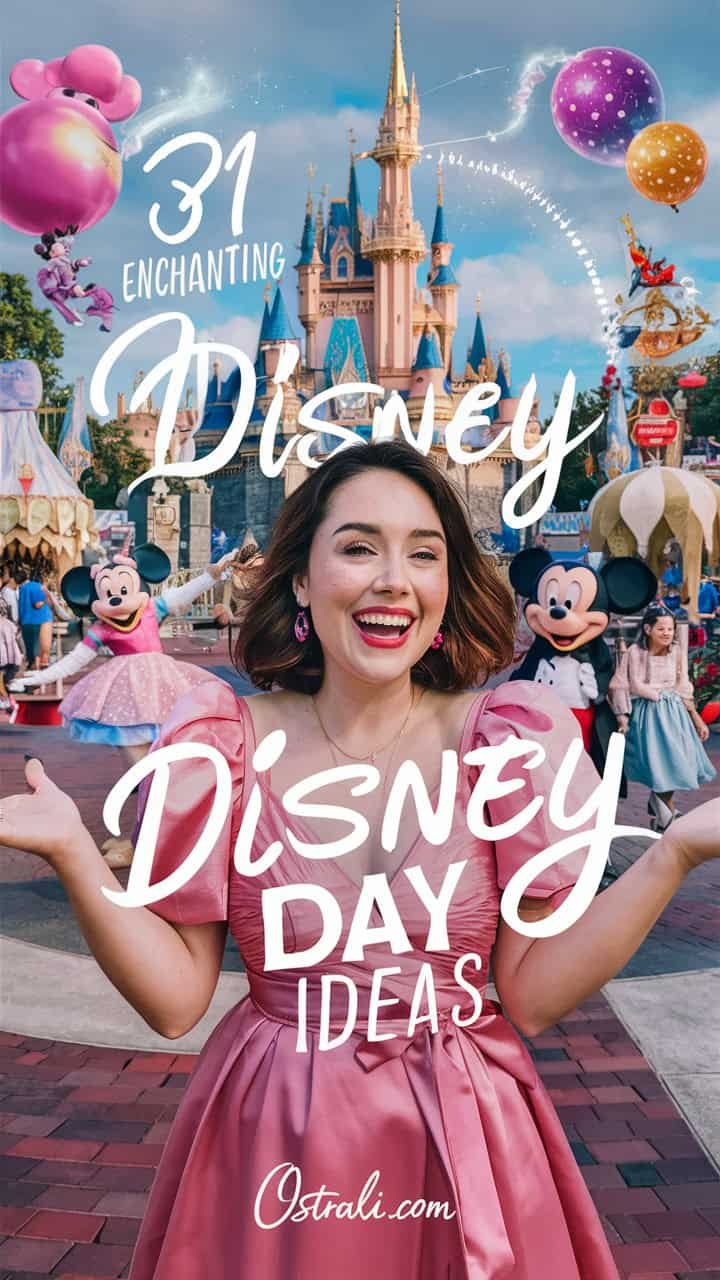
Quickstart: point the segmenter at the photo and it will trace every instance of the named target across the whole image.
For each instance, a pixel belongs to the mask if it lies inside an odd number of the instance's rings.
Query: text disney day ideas
[[[132,413],[167,378],[155,442],[155,465],[130,484],[129,491],[156,475],[193,478],[209,475],[228,465],[242,444],[256,398],[256,377],[252,359],[232,344],[196,342],[194,325],[185,313],[173,310],[143,319],[118,336],[101,356],[93,373],[89,394],[93,409],[101,418],[109,413],[107,383],[116,363],[126,351],[159,327],[177,333],[176,348],[157,363],[136,387],[129,406]],[[526,430],[536,393],[536,378],[532,374],[519,401],[514,419],[481,448],[463,447],[463,436],[469,429],[490,427],[488,412],[501,398],[497,383],[482,382],[466,393],[442,435],[448,456],[459,465],[472,465],[489,456],[509,438],[512,453],[527,467],[502,500],[502,518],[510,528],[522,529],[538,521],[554,501],[564,459],[601,425],[603,414],[568,442],[568,434],[576,384],[573,372],[567,372],[551,424],[533,444],[526,443]],[[352,430],[316,416],[326,403],[340,396],[368,395],[382,401],[373,412],[372,442],[399,434],[425,455],[433,443],[435,392],[429,385],[417,434],[412,431],[404,401],[394,390],[386,399],[386,389],[377,383],[361,382],[336,385],[318,393],[301,406],[297,417],[302,432],[278,439],[286,383],[300,358],[297,345],[284,344],[272,384],[277,388],[260,432],[257,462],[266,477],[280,477],[293,452],[308,469],[322,464],[314,452],[321,436],[338,438],[336,451],[362,441]],[[225,161],[220,143],[210,134],[194,130],[172,138],[153,153],[142,167],[146,174],[185,149],[199,148],[209,154],[206,165],[194,185],[172,176],[168,183],[182,194],[175,211],[188,217],[178,231],[168,231],[161,220],[161,202],[155,201],[147,214],[152,235],[166,244],[182,244],[198,233],[204,214],[203,197],[221,173],[238,169],[230,213],[232,235],[243,236],[245,202],[255,151],[257,133],[248,130],[230,150]],[[228,357],[241,371],[239,396],[233,417],[220,443],[202,459],[166,462],[175,425],[194,357],[199,388],[208,384],[211,354]],[[540,480],[539,494],[525,513],[518,509],[522,496]],[[273,245],[272,263],[283,262],[280,245]],[[173,260],[168,261],[167,271],[172,274]]]
[[[497,826],[487,824],[486,804],[526,788],[526,778],[502,779],[503,767],[517,761],[528,774],[543,763],[546,751],[536,742],[510,737],[499,746],[477,748],[464,756],[462,764],[479,772],[466,808],[467,829],[475,838],[496,841],[517,836],[545,808],[548,821],[565,836],[529,859],[507,884],[499,908],[509,926],[530,938],[555,936],[575,924],[590,904],[601,880],[612,839],[623,834],[649,835],[643,830],[615,825],[624,747],[622,735],[612,736],[603,778],[579,810],[566,814],[565,805],[583,743],[571,742],[548,796],[518,797],[517,813]],[[107,382],[117,360],[155,328],[177,333],[177,347],[155,365],[135,389],[130,406],[132,412],[167,378],[155,445],[155,465],[132,483],[130,489],[155,476],[202,477],[227,466],[241,445],[255,401],[256,377],[252,359],[230,344],[197,342],[190,317],[178,310],[143,319],[118,337],[103,354],[94,371],[90,392],[93,409],[107,415]],[[207,744],[181,743],[159,748],[133,766],[110,791],[103,813],[107,828],[118,835],[122,808],[142,779],[149,779],[149,790],[126,891],[101,890],[117,906],[140,907],[160,901],[188,883],[211,855],[231,812],[231,769],[219,751]],[[324,886],[307,882],[265,888],[261,893],[266,971],[310,969],[331,955],[348,925],[342,962],[362,962],[366,948],[381,944],[399,956],[412,950],[387,874],[364,875],[350,922],[345,922],[337,898]],[[501,513],[506,524],[519,530],[536,522],[553,503],[564,459],[599,426],[603,415],[568,442],[576,378],[568,371],[551,424],[532,445],[524,437],[537,390],[534,374],[521,395],[514,420],[481,448],[462,447],[468,429],[491,426],[487,411],[501,399],[497,383],[480,383],[465,395],[442,435],[448,454],[458,465],[471,465],[490,455],[509,437],[513,453],[527,468],[505,496]],[[300,356],[297,345],[283,345],[273,381],[276,390],[260,433],[257,461],[266,477],[279,477],[293,453],[309,469],[323,464],[313,453],[321,434],[338,438],[338,450],[361,443],[355,432],[314,415],[337,396],[366,394],[376,399],[371,440],[400,435],[425,455],[434,441],[434,389],[429,386],[417,434],[412,432],[404,400],[378,384],[361,382],[332,387],[311,398],[299,411],[300,434],[278,437],[286,384]],[[233,418],[219,444],[201,460],[166,462],[178,410],[194,358],[199,386],[207,383],[211,354],[229,357],[241,369],[240,390]],[[352,808],[309,801],[328,784],[348,783],[350,796],[369,794],[381,783],[378,769],[365,763],[324,770],[290,787],[281,799],[286,815],[344,823],[346,834],[322,844],[307,844],[285,825],[285,841],[294,854],[309,860],[339,858],[362,845],[369,835],[368,821]],[[202,834],[171,874],[151,886],[152,866],[174,761],[209,760],[215,771],[214,800]],[[457,752],[442,753],[441,786],[434,809],[418,765],[408,759],[399,768],[389,791],[381,832],[382,849],[394,851],[405,802],[413,802],[420,832],[432,845],[443,846],[451,832],[460,768]],[[145,173],[188,146],[210,148],[210,162],[193,187],[174,177],[170,184],[182,194],[176,212],[189,215],[184,226],[172,233],[162,227],[158,201],[147,215],[153,235],[167,244],[180,244],[196,234],[204,217],[202,197],[224,167],[220,144],[210,135],[192,131],[163,144],[144,164]],[[398,870],[427,914],[426,952],[448,952],[448,911],[468,861],[449,863],[438,891],[432,889],[420,865]],[[587,856],[575,886],[553,914],[530,924],[519,919],[518,905],[538,875],[567,856],[584,852]],[[358,1015],[358,991],[348,976],[321,974],[320,1050],[337,1047],[351,1035]],[[278,840],[253,860],[251,853],[264,800],[256,781],[245,807],[232,856],[235,873],[252,878],[264,874],[287,849]],[[238,168],[231,212],[232,235],[242,236],[245,199],[257,136],[248,131],[229,153],[224,169]],[[297,902],[315,905],[318,923],[316,940],[303,951],[286,952],[283,937],[284,909]],[[473,1007],[454,1005],[450,1015],[457,1026],[468,1026],[482,1015],[482,998],[465,970],[479,971],[482,957],[470,952],[456,959],[453,979]],[[419,970],[407,1025],[409,1038],[422,1023],[439,1030],[432,965],[424,962]],[[367,1020],[369,1041],[393,1038],[396,1032],[378,1031],[378,1011],[400,1002],[381,994],[383,981],[402,971],[395,967],[374,969]],[[287,747],[286,733],[277,729],[257,745],[252,766],[258,775],[272,768]],[[298,1051],[307,1051],[308,978],[298,977]],[[330,1003],[337,984],[347,993],[347,1015],[343,1031],[330,1035]],[[527,512],[518,510],[521,498],[537,481],[539,492]]]
[[[478,839],[494,841],[516,837],[545,808],[548,821],[567,835],[533,856],[511,877],[500,902],[501,915],[512,928],[530,938],[555,936],[575,924],[590,904],[601,880],[612,839],[622,835],[650,835],[643,829],[616,825],[615,817],[622,772],[624,738],[612,735],[604,775],[580,809],[568,814],[565,807],[583,744],[579,738],[570,742],[548,796],[518,797],[518,811],[498,826],[486,822],[485,807],[494,800],[526,790],[527,778],[501,778],[504,767],[517,760],[528,773],[542,765],[547,755],[539,743],[510,736],[500,745],[477,747],[463,756],[463,764],[479,771],[464,814],[469,832]],[[110,900],[122,907],[142,907],[162,900],[187,884],[212,854],[232,807],[232,784],[229,763],[215,747],[194,742],[172,744],[156,750],[130,768],[108,795],[103,814],[106,827],[117,835],[123,805],[144,778],[151,780],[126,891],[101,889]],[[339,902],[326,886],[304,881],[261,890],[266,972],[309,968],[322,962],[338,944],[345,924]],[[348,782],[351,796],[369,794],[381,783],[380,771],[370,764],[352,764],[321,771],[290,787],[281,798],[286,815],[345,823],[347,834],[320,844],[305,842],[286,824],[284,836],[293,853],[311,861],[338,858],[362,845],[370,833],[366,817],[349,807],[326,804],[310,798],[332,783]],[[171,874],[151,886],[153,860],[174,761],[209,760],[216,771],[213,803],[202,833]],[[421,834],[434,846],[443,846],[451,833],[459,776],[458,752],[443,751],[440,790],[434,809],[419,766],[407,759],[399,768],[390,787],[381,829],[381,845],[386,852],[395,851],[404,804],[411,798]],[[413,949],[396,905],[390,880],[384,872],[363,876],[342,956],[343,963],[363,962],[366,948],[381,944],[399,956]],[[449,862],[439,892],[432,890],[420,865],[400,869],[427,913],[426,952],[448,952],[447,913],[468,861]],[[516,909],[537,876],[566,856],[585,851],[586,859],[574,888],[553,914],[531,924],[520,919]],[[335,1048],[351,1035],[358,1011],[358,994],[353,982],[344,975],[322,974],[320,1050]],[[251,878],[266,872],[286,850],[279,839],[253,860],[251,854],[263,805],[262,793],[256,780],[243,813],[234,848],[233,862],[236,873]],[[313,903],[318,910],[318,937],[306,950],[285,951],[282,913],[287,903]],[[407,1027],[409,1038],[423,1022],[437,1032],[438,1020],[431,963],[424,963],[419,971]],[[482,997],[463,971],[481,968],[481,957],[469,952],[456,960],[453,977],[459,989],[472,998],[473,1010],[451,1009],[454,1024],[467,1027],[482,1015]],[[377,968],[372,977],[367,1040],[393,1039],[395,1033],[378,1031],[378,1009],[400,1002],[381,995],[383,979],[401,972],[398,968]],[[275,729],[258,744],[251,763],[258,776],[273,767],[285,750],[288,735]],[[348,999],[346,1027],[331,1039],[329,1010],[333,984],[344,986]],[[307,977],[298,979],[298,1051],[307,1051]]]

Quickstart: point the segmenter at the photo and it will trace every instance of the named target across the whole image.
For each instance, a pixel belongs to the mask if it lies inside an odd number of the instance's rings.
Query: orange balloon
[[[661,121],[648,126],[635,135],[626,151],[626,172],[631,183],[640,194],[655,202],[675,206],[691,198],[704,182],[708,164],[708,154],[705,144],[699,134],[689,126],[675,122]]]

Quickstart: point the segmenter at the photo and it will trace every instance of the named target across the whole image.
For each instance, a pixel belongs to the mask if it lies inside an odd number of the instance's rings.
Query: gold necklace
[[[415,690],[413,689],[410,706],[402,724],[399,730],[388,742],[368,753],[361,756],[354,755],[344,750],[328,732],[319,713],[315,696],[311,696],[311,701],[322,732],[330,745],[348,759],[358,762],[368,762],[374,766],[376,756],[398,743],[404,733],[414,709],[419,703],[426,690],[422,689],[419,698],[415,699]]]

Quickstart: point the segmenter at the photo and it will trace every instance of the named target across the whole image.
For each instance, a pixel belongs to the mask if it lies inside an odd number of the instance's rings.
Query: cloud
[[[196,336],[196,341],[209,343],[218,342],[234,346],[247,354],[253,361],[255,357],[259,327],[259,318],[237,315],[215,324],[200,331]],[[231,362],[229,357],[220,357],[223,370],[229,369]]]
[[[720,158],[720,96],[702,103],[696,110],[689,115],[687,122],[703,139],[707,148],[710,160]]]
[[[471,310],[476,295],[480,293],[483,322],[486,335],[491,341],[494,334],[504,346],[554,339],[561,342],[576,343],[584,341],[601,344],[601,318],[589,280],[570,285],[551,275],[531,253],[516,253],[464,261],[459,268],[461,312]],[[607,296],[612,296],[610,285],[606,283]]]

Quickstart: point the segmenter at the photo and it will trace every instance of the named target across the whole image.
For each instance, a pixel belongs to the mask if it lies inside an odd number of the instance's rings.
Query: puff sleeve
[[[478,708],[471,738],[471,747],[501,746],[510,736],[539,744],[545,753],[543,761],[534,768],[527,768],[528,757],[512,760],[505,764],[500,774],[501,781],[520,779],[523,788],[487,803],[487,819],[493,827],[500,826],[522,811],[538,796],[544,801],[536,814],[519,834],[494,841],[498,887],[503,891],[513,876],[531,857],[571,834],[555,826],[548,816],[548,801],[554,781],[572,741],[582,737],[579,725],[571,711],[543,686],[527,681],[517,681],[497,687]],[[577,880],[586,860],[586,851],[580,850],[541,872],[527,889],[525,897],[547,898],[561,892],[566,896]],[[588,755],[583,751],[578,760],[564,804],[565,814],[571,814],[581,808],[598,785],[598,775]],[[479,772],[477,767],[470,769],[470,781],[473,786]],[[589,828],[594,824],[590,821],[577,829]]]
[[[232,863],[233,831],[239,822],[242,808],[244,738],[241,706],[231,688],[221,680],[211,677],[178,701],[151,751],[177,743],[197,743],[214,747],[224,756],[231,770],[232,801],[219,838],[202,866],[184,886],[157,902],[149,904],[149,909],[170,922],[187,925],[227,920],[228,910],[228,886]],[[169,782],[154,855],[151,884],[164,879],[180,866],[201,835],[212,806],[216,784],[216,768],[210,759],[196,758],[171,762]],[[138,828],[142,819],[150,785],[148,777],[141,783],[138,806]]]

